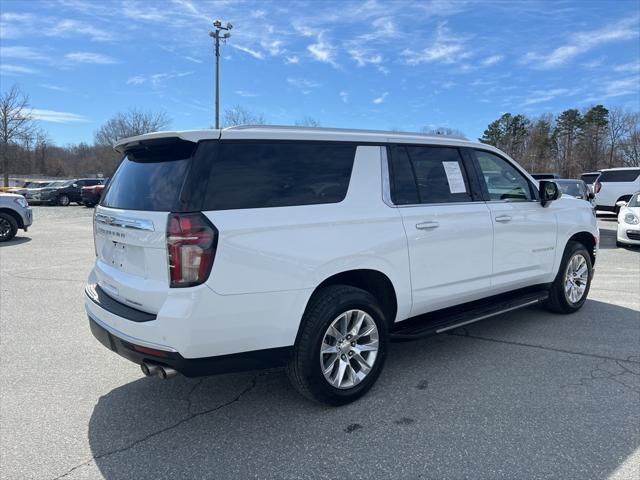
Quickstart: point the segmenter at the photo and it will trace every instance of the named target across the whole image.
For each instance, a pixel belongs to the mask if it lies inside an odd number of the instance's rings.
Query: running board
[[[441,333],[479,321],[501,314],[536,304],[547,299],[549,295],[547,289],[535,291],[528,291],[524,293],[497,296],[477,302],[473,302],[459,306],[445,309],[423,315],[398,323],[392,332],[390,337],[392,341],[410,341]]]

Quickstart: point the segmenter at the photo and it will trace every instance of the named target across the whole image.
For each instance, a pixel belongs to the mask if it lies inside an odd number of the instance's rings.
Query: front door
[[[487,205],[490,209],[494,232],[492,290],[503,291],[536,284],[547,280],[553,269],[555,255],[563,253],[555,251],[557,234],[557,217],[552,209],[543,207],[537,199],[537,188],[527,179],[525,175],[506,159],[485,150],[474,150],[484,181],[485,193],[488,197]]]

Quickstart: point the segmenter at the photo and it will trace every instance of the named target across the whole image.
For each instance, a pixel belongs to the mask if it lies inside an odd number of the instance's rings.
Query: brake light
[[[598,181],[597,180],[594,184],[594,193],[599,193],[601,189],[601,183]]]
[[[218,234],[217,230],[202,213],[191,213],[187,214],[169,214],[167,229],[167,244],[169,264],[170,287],[174,288],[195,286],[204,283],[209,275],[215,254]]]

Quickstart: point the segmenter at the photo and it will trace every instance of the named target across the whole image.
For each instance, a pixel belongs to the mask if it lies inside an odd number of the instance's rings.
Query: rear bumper
[[[88,315],[91,332],[95,338],[107,348],[137,365],[146,362],[170,367],[188,377],[195,377],[283,366],[291,355],[292,347],[282,347],[210,357],[185,359],[179,352],[155,349],[149,346],[134,343],[134,339],[122,338],[106,325]]]
[[[82,192],[81,197],[81,202],[86,205],[94,205],[98,203],[100,199],[100,195],[99,194]]]

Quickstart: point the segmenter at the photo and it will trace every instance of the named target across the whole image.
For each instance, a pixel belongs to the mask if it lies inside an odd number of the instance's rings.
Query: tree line
[[[488,125],[480,141],[497,147],[509,154],[531,172],[557,173],[564,177],[577,177],[583,172],[619,166],[640,166],[640,113],[627,111],[617,107],[609,109],[600,104],[585,110],[568,109],[556,117],[550,114],[531,119],[524,115],[507,113]],[[28,96],[16,85],[0,95],[0,165],[5,187],[10,174],[52,177],[76,177],[99,174],[110,176],[122,157],[111,147],[118,139],[170,128],[171,120],[164,112],[145,111],[134,108],[117,114],[97,129],[92,143],[81,142],[64,146],[55,145],[44,130],[40,128],[31,113]],[[266,124],[264,115],[237,105],[223,111],[223,126]],[[459,130],[448,128],[425,128],[420,131],[427,134],[464,136]],[[305,117],[294,122],[298,126],[318,127],[321,123],[312,117]]]
[[[568,109],[556,116],[548,114],[532,119],[522,114],[505,113],[498,119],[490,123],[479,140],[484,143],[492,145],[504,151],[531,172],[556,173],[565,178],[576,178],[582,173],[608,168],[627,166],[640,166],[640,113],[626,110],[619,107],[608,109],[601,105],[596,105],[581,111],[577,109]]]

